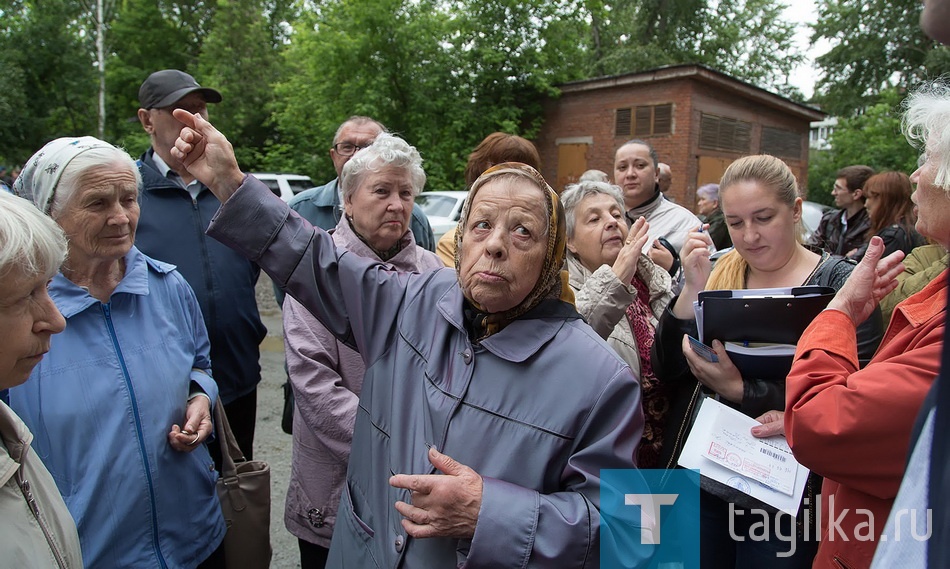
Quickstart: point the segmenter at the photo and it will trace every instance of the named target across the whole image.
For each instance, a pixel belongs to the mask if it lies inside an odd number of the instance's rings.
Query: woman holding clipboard
[[[719,400],[754,418],[785,406],[785,382],[742,376],[718,339],[708,338],[719,362],[708,362],[691,347],[688,336],[698,336],[693,305],[701,291],[819,285],[840,289],[855,265],[848,261],[806,248],[800,241],[802,205],[794,175],[784,162],[767,154],[741,158],[728,166],[720,183],[720,204],[735,248],[721,257],[713,268],[710,259],[711,238],[703,231],[690,232],[681,252],[685,277],[682,293],[673,300],[660,319],[652,354],[658,379],[675,387],[677,394],[671,406],[664,457],[666,468],[674,468],[689,430],[691,420],[702,394],[718,396]],[[816,543],[799,541],[794,555],[779,557],[789,551],[788,536],[796,531],[795,520],[785,514],[774,517],[779,527],[770,527],[768,539],[762,539],[762,528],[749,528],[762,518],[745,515],[729,521],[729,502],[703,490],[701,494],[701,559],[704,567],[737,569],[768,566],[778,568],[810,567]],[[880,340],[882,325],[877,311],[858,330],[863,359],[869,359]]]

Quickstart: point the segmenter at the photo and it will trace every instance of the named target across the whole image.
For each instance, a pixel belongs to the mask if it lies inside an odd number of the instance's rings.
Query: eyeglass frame
[[[348,142],[338,142],[331,147],[335,152],[341,156],[351,156],[358,151],[366,148],[372,144],[361,145],[355,144]],[[347,153],[343,151],[339,148],[341,146],[352,146],[353,148],[352,152]]]

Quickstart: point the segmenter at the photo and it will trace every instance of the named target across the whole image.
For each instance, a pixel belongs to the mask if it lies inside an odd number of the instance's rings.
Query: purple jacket
[[[340,341],[296,300],[287,295],[283,307],[283,323],[286,359],[295,397],[295,402],[292,470],[287,495],[284,519],[288,531],[296,537],[329,548],[347,467],[359,395],[365,370],[360,353]],[[412,233],[407,231],[403,239],[403,249],[384,265],[391,269],[408,272],[421,272],[445,267],[436,255],[416,245]],[[332,236],[337,247],[367,258],[382,262],[368,245],[355,234],[346,217],[342,216]]]

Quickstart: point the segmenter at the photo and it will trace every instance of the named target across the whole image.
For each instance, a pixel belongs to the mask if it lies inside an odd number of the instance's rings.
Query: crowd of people
[[[89,136],[51,140],[26,162],[7,192],[0,192],[0,325],[8,332],[0,354],[0,406],[1,558],[19,567],[238,567],[221,546],[227,529],[215,491],[222,454],[212,422],[214,408],[223,407],[244,457],[253,457],[262,326],[253,290],[262,269],[272,278],[282,308],[288,389],[292,396],[292,468],[283,525],[298,540],[300,567],[597,567],[608,557],[629,568],[648,565],[659,519],[603,510],[619,491],[604,470],[675,469],[703,401],[712,398],[761,423],[750,436],[785,436],[796,459],[810,471],[799,516],[781,514],[770,529],[733,519],[736,497],[704,483],[699,491],[699,554],[703,567],[921,567],[945,554],[945,544],[900,539],[899,507],[922,513],[942,494],[947,399],[937,378],[950,356],[944,346],[950,230],[950,84],[933,80],[910,93],[904,108],[904,134],[923,149],[919,170],[907,174],[848,164],[839,171],[832,194],[836,203],[808,242],[802,241],[802,193],[790,168],[776,156],[750,155],[731,162],[718,183],[698,187],[695,211],[673,201],[669,184],[675,173],[647,140],[627,140],[615,149],[613,173],[590,170],[565,188],[552,188],[540,174],[540,154],[528,139],[500,132],[489,134],[467,159],[467,196],[457,228],[437,241],[414,199],[426,186],[422,155],[371,117],[351,116],[338,127],[329,150],[338,178],[285,204],[238,164],[229,141],[209,121],[208,105],[222,102],[221,94],[179,70],[161,70],[144,79],[138,116],[151,144],[138,160],[109,143]],[[791,371],[765,379],[739,370],[720,338],[706,338],[712,359],[689,341],[701,332],[694,305],[705,291],[808,287],[827,287],[831,300],[799,337]],[[784,554],[786,535],[806,536],[794,551]],[[933,535],[945,535],[948,516],[938,515]],[[826,505],[814,521],[808,503]],[[879,522],[862,528],[863,511]],[[809,540],[809,523],[821,529]]]

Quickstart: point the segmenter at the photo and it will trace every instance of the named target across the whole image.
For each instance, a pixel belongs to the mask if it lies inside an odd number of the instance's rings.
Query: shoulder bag
[[[262,461],[247,461],[239,447],[231,430],[221,402],[215,403],[214,416],[216,435],[222,448],[222,471],[217,483],[217,493],[221,503],[222,511],[227,527],[227,532],[224,539],[225,558],[227,569],[265,569],[269,567],[272,554],[270,539],[270,518],[271,506],[269,465]]]

